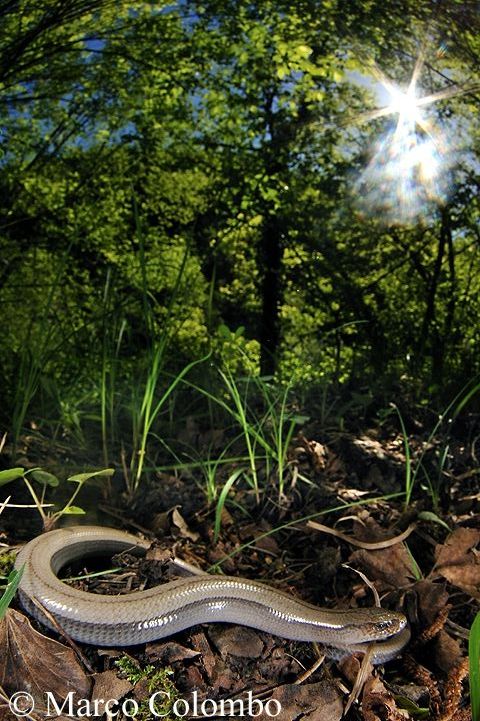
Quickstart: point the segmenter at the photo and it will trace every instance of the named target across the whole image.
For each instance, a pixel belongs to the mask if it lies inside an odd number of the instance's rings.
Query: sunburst
[[[458,96],[473,93],[479,89],[480,85],[460,86],[456,84],[452,84],[436,92],[425,95],[419,95],[418,81],[425,63],[423,52],[418,57],[410,80],[405,90],[388,78],[374,61],[368,63],[368,69],[374,79],[390,95],[390,101],[384,106],[358,114],[349,120],[357,125],[384,117],[398,115],[399,119],[406,119],[419,125],[424,131],[428,133],[428,126],[422,113],[422,109],[432,104]]]
[[[389,101],[383,106],[356,116],[353,122],[357,124],[391,116],[396,118],[396,125],[380,138],[373,152],[368,166],[357,179],[356,190],[359,204],[366,213],[378,215],[390,222],[402,222],[411,220],[426,212],[428,207],[443,202],[448,192],[448,168],[450,155],[444,132],[425,112],[426,107],[443,100],[459,95],[472,92],[473,88],[464,88],[452,85],[433,93],[427,94],[422,93],[419,81],[425,62],[421,53],[415,64],[409,83],[403,88],[389,79],[375,63],[369,65],[372,76],[389,97]]]

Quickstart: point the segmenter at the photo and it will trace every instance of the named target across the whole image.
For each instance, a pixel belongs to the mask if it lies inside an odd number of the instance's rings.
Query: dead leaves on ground
[[[478,598],[480,590],[479,559],[475,549],[480,540],[480,530],[469,528],[457,528],[444,543],[430,544],[431,571],[421,581],[411,555],[403,541],[381,548],[367,547],[397,534],[398,530],[384,531],[365,514],[360,524],[355,525],[356,534],[365,547],[349,552],[348,563],[362,570],[391,607],[399,604],[405,597],[414,630],[407,672],[414,683],[392,686],[382,682],[376,671],[367,678],[361,697],[363,719],[367,721],[382,719],[394,721],[407,718],[405,706],[416,716],[421,703],[430,706],[431,719],[449,721],[461,718],[462,683],[466,673],[464,651],[445,623],[449,612],[447,582],[469,597]],[[342,716],[345,700],[345,689],[324,670],[315,671],[303,685],[295,683],[314,662],[309,645],[289,643],[245,627],[213,625],[184,634],[185,642],[170,640],[148,644],[145,649],[146,662],[162,667],[168,665],[174,669],[177,686],[182,697],[187,699],[194,689],[200,690],[200,698],[242,698],[248,689],[282,703],[282,719],[303,719],[310,721],[334,721]],[[92,679],[86,675],[71,650],[37,633],[21,615],[11,610],[0,631],[0,684],[11,690],[29,688],[38,698],[48,689],[61,699],[72,689],[79,696],[89,698]],[[120,676],[114,668],[107,668],[94,676],[92,698],[104,697],[121,699],[131,693],[140,698],[144,691]],[[268,549],[257,543],[254,549],[273,559],[281,552],[276,540],[267,535]],[[367,604],[365,584],[357,582],[353,603]],[[344,551],[349,537],[343,533],[340,539]],[[104,657],[107,667],[112,663],[110,657]]]
[[[444,544],[438,544],[435,550],[436,563],[434,571],[455,586],[474,598],[480,601],[480,556],[475,550],[480,541],[480,530],[475,528],[457,528],[449,537]]]
[[[71,649],[60,643],[44,636],[33,628],[29,620],[22,614],[9,608],[6,615],[0,622],[0,686],[7,692],[25,690],[32,695],[38,708],[45,704],[45,691],[51,691],[56,698],[64,698],[71,690],[81,698],[88,698],[91,684],[82,666]]]

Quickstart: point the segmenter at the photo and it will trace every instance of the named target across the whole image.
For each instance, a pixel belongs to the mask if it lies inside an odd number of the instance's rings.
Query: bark
[[[280,309],[282,297],[281,278],[281,273],[283,258],[283,251],[279,218],[267,216],[264,222],[260,244],[260,252],[261,268],[263,272],[261,291],[262,305],[259,334],[261,349],[261,375],[273,375],[276,369],[277,354],[280,341]]]

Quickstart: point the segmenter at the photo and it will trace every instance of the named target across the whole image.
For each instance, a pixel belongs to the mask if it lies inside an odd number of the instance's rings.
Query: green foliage
[[[5,551],[0,554],[0,577],[4,579],[9,575],[12,570],[15,559],[16,553]]]
[[[444,3],[441,9],[407,0],[381,2],[301,2],[208,0],[179,3],[80,0],[25,2],[0,8],[0,102],[5,111],[0,140],[2,171],[0,182],[0,313],[2,416],[18,441],[30,419],[56,437],[73,437],[81,446],[102,449],[105,466],[125,448],[129,487],[137,487],[147,459],[155,463],[157,438],[167,447],[166,434],[186,421],[177,399],[185,391],[175,379],[203,372],[213,384],[208,412],[227,390],[236,415],[223,409],[243,430],[251,482],[258,488],[254,455],[267,454],[282,485],[291,420],[267,409],[271,403],[281,408],[285,377],[308,397],[321,397],[314,412],[323,419],[328,416],[327,394],[349,386],[389,398],[399,384],[422,399],[447,399],[480,371],[478,326],[480,283],[478,272],[478,156],[480,135],[475,97],[466,93],[446,98],[428,111],[453,147],[452,190],[447,200],[406,223],[391,222],[382,209],[389,183],[377,188],[378,204],[358,206],[358,179],[390,118],[360,123],[366,112],[375,108],[375,63],[389,77],[403,85],[409,79],[421,45],[429,68],[419,80],[425,94],[446,88],[445,78],[462,86],[478,74],[480,58],[475,32],[479,19],[457,3]],[[241,376],[276,379],[267,388],[251,381],[264,403],[264,415],[242,420]],[[194,364],[210,352],[221,373],[217,377]]]
[[[0,471],[0,486],[4,485],[23,476],[25,469],[22,467],[15,468],[7,469]]]
[[[422,489],[427,491],[431,498],[434,510],[438,509],[439,499],[447,456],[449,449],[449,443],[448,436],[454,420],[465,407],[479,392],[480,386],[479,382],[473,381],[465,386],[452,400],[439,415],[424,444],[423,449],[415,460],[413,459],[408,436],[402,415],[398,407],[394,404],[391,405],[399,420],[404,445],[405,461],[405,505],[407,509],[410,504],[415,486],[419,481],[423,481]],[[437,480],[432,479],[425,463],[427,453],[441,429],[445,430],[442,446],[437,455]],[[434,521],[435,514],[430,514],[426,518]]]
[[[114,471],[108,468],[96,471],[75,474],[66,478],[64,482],[75,483],[76,487],[71,494],[68,501],[58,510],[44,510],[52,508],[53,504],[46,502],[47,489],[55,489],[62,483],[55,475],[37,468],[26,471],[21,467],[0,472],[0,486],[18,478],[22,478],[32,498],[44,525],[45,530],[50,530],[63,515],[85,515],[85,510],[72,504],[85,484],[93,479],[103,479],[112,476]],[[36,491],[35,484],[41,487],[40,493]]]
[[[271,491],[269,484],[273,483],[278,493],[278,501],[280,505],[285,501],[284,494],[288,463],[287,453],[295,430],[308,419],[295,412],[290,385],[278,386],[270,379],[257,376],[236,378],[230,370],[217,370],[225,388],[215,392],[204,386],[186,382],[212,404],[220,409],[224,415],[223,422],[230,430],[234,438],[224,449],[217,459],[208,461],[206,470],[207,480],[207,495],[209,499],[217,501],[216,521],[215,526],[218,535],[221,513],[229,491],[233,484],[242,476],[251,487],[257,502]],[[240,445],[248,465],[246,469],[242,466],[233,473],[226,482],[217,500],[218,493],[215,474],[220,464],[226,461],[225,457],[229,445]],[[262,467],[262,479],[260,482],[259,469],[260,463]],[[236,464],[241,459],[232,457],[231,461]]]

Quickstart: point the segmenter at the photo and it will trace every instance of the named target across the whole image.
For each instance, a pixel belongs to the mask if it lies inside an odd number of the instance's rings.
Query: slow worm
[[[76,640],[100,646],[128,646],[163,638],[200,623],[227,622],[248,626],[292,640],[317,642],[325,646],[327,654],[338,658],[357,651],[365,651],[369,643],[374,642],[373,659],[375,663],[382,663],[396,656],[410,638],[405,615],[376,607],[346,610],[325,609],[307,603],[259,582],[238,577],[202,574],[177,580],[149,589],[122,596],[102,596],[71,588],[56,577],[60,569],[72,560],[95,555],[110,555],[129,549],[132,553],[143,554],[149,544],[130,534],[112,529],[93,526],[78,526],[45,533],[26,544],[16,557],[15,568],[25,567],[19,588],[20,601],[27,611],[49,628],[56,630],[42,607],[54,618],[67,635]]]

